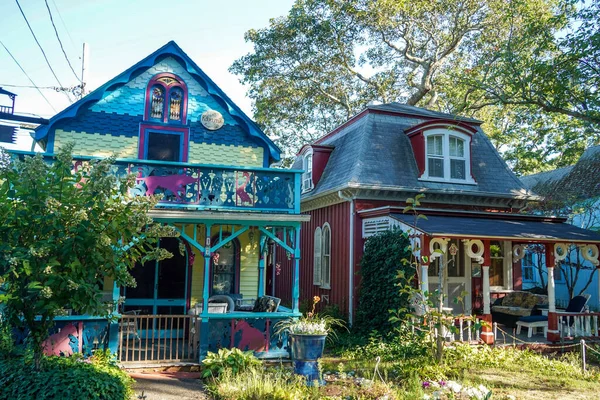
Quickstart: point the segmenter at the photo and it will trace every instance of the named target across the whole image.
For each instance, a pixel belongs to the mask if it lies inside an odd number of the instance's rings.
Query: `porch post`
[[[295,229],[295,237],[294,260],[294,265],[293,288],[293,294],[292,298],[293,312],[298,314],[299,310],[299,290],[300,256],[300,224]]]
[[[556,261],[554,251],[554,246],[549,243],[545,243],[545,252],[546,264],[548,279],[547,291],[548,293],[548,306],[549,310],[548,315],[548,320],[547,341],[556,342],[560,340],[560,333],[558,329],[558,317],[556,313],[555,298],[555,292],[554,269]]]
[[[118,352],[119,341],[118,340],[119,333],[118,319],[113,320],[108,320],[108,347],[111,352],[115,354]],[[112,296],[114,304],[113,315],[119,315],[118,306],[118,302],[120,295],[120,290],[116,283],[113,283],[113,292]]]
[[[424,293],[429,291],[428,270],[430,262],[429,245],[430,240],[429,236],[424,234],[420,236],[421,240],[421,244],[419,254],[419,263],[421,263],[420,280],[420,288],[424,295]]]
[[[489,270],[491,263],[490,244],[489,240],[483,240],[484,248],[482,271],[483,301],[483,314],[482,319],[486,324],[482,327],[481,334],[481,338],[485,343],[490,345],[494,343],[494,338],[492,328],[491,303],[490,287]]]
[[[201,316],[200,339],[200,350],[199,354],[200,360],[201,362],[208,352],[209,339],[208,299],[209,297],[210,273],[211,251],[211,231],[212,225],[206,223],[205,228],[205,241],[204,264],[203,300],[202,301],[203,306]]]
[[[265,249],[266,241],[267,237],[259,230],[259,260],[258,267],[259,271],[258,292],[258,296],[259,298],[265,295]]]

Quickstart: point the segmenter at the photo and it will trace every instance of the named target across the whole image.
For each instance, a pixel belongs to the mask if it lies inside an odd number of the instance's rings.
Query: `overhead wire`
[[[54,111],[54,112],[58,112],[46,97],[41,91],[40,89],[35,83],[12,54],[0,39],[0,43],[10,56],[17,65],[29,80],[32,83],[33,87],[37,89],[40,94],[48,104]]]
[[[63,19],[59,9],[54,0],[52,0],[53,5],[56,10],[63,27],[67,34],[69,38],[71,45],[75,51],[76,49],[76,47],[73,39]]]
[[[50,63],[43,48],[39,42],[20,4],[19,0],[15,0],[16,4],[17,4],[20,11],[35,41],[40,49],[47,64],[50,70],[57,81],[60,87],[65,87],[60,81]],[[73,101],[67,92],[62,92],[66,95],[70,102],[74,102]]]
[[[80,83],[82,81],[81,80],[75,71],[68,57],[64,48],[55,24],[54,21],[53,16],[48,3],[48,0],[45,0],[45,2],[50,19],[52,25],[54,29],[55,34],[65,59],[67,62],[73,74]]]

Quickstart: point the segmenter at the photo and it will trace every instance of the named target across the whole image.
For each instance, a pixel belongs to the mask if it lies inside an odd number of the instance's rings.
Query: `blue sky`
[[[198,0],[48,0],[58,32],[75,71],[80,76],[82,43],[87,42],[90,47],[88,88],[92,90],[120,73],[169,41],[174,39],[190,57],[251,117],[251,101],[245,97],[246,89],[239,83],[238,78],[226,71],[234,60],[252,50],[251,44],[245,43],[244,34],[248,29],[266,27],[270,19],[287,14],[294,0],[224,0],[218,1]],[[39,87],[58,86],[30,32],[14,0],[0,0],[0,39]],[[63,55],[51,24],[44,0],[18,0],[58,77],[65,87],[78,84]],[[17,94],[16,113],[31,113],[46,117],[51,117],[55,113],[34,88],[9,87],[5,85],[32,85],[5,50],[0,45],[0,86]],[[41,90],[59,112],[70,104],[65,95],[51,90]]]

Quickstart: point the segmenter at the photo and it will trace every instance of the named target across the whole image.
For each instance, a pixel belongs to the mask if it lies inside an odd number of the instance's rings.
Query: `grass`
[[[321,367],[327,386],[307,388],[302,380],[294,375],[290,365],[266,368],[258,367],[237,375],[226,375],[206,384],[216,399],[269,399],[273,400],[318,399],[422,399],[425,393],[431,394],[435,388],[423,389],[423,382],[456,381],[464,387],[476,388],[482,385],[491,390],[493,399],[550,399],[571,400],[597,398],[600,391],[600,371],[597,366],[591,366],[586,374],[582,372],[579,352],[563,354],[539,354],[532,351],[512,348],[471,347],[459,345],[446,351],[445,365],[437,365],[426,355],[402,358],[400,351],[390,356],[390,349],[384,345],[336,357],[326,357],[321,360]],[[384,360],[377,363],[377,356]]]

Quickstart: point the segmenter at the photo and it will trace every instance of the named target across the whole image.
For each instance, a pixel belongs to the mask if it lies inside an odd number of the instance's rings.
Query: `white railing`
[[[577,313],[557,312],[556,314],[558,318],[558,327],[561,337],[562,338],[585,337],[599,337],[599,328],[600,313]]]
[[[199,362],[199,346],[200,320],[197,316],[183,315],[122,315],[119,321],[119,343],[118,352],[119,360],[123,363],[148,363]]]
[[[481,328],[476,329],[474,328],[482,322],[477,317],[474,321],[472,316],[455,316],[453,325],[456,329],[447,328],[446,326],[442,327],[442,330],[441,334],[447,342],[463,342],[468,343],[480,341],[481,332]],[[440,333],[433,320],[428,321],[423,318],[416,318],[412,317],[412,333],[419,329],[418,326],[429,325],[428,327],[434,334],[437,337]]]

